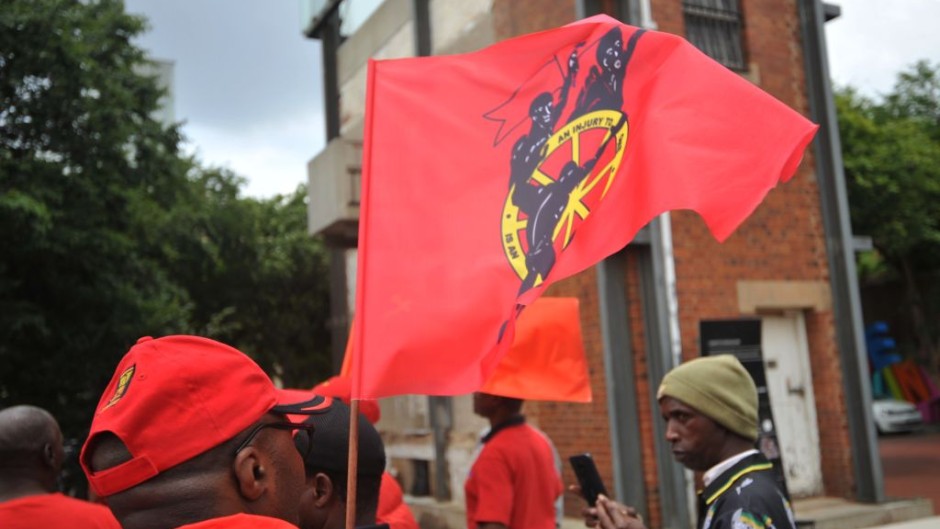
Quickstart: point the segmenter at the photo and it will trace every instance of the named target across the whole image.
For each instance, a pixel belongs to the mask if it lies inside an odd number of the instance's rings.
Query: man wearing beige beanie
[[[666,424],[666,440],[671,444],[674,457],[690,470],[704,473],[702,477],[704,488],[698,494],[698,529],[758,528],[793,529],[795,524],[789,504],[777,485],[771,463],[754,447],[758,434],[758,397],[754,382],[740,362],[732,354],[693,359],[671,370],[662,380],[657,395],[662,416]],[[641,519],[634,514],[636,510],[601,496],[596,507],[583,510],[587,526],[608,529],[638,529],[644,527]]]

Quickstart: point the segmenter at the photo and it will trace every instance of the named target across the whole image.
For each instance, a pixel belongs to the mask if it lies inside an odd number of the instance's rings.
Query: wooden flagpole
[[[349,443],[347,474],[346,517],[345,529],[354,529],[356,522],[356,498],[358,467],[359,408],[359,399],[352,399],[350,403],[350,420]]]

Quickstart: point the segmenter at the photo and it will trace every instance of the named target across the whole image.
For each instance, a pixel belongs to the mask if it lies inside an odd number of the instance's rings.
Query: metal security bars
[[[735,71],[747,71],[747,66],[742,41],[742,17],[739,0],[683,0],[683,8],[686,30],[686,37],[692,44],[717,61]]]

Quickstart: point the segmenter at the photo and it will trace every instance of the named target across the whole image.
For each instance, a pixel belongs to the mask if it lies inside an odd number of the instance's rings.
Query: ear
[[[334,492],[334,485],[330,477],[321,472],[317,472],[312,476],[308,477],[308,483],[313,482],[310,488],[313,492],[314,504],[319,508],[324,508],[337,498]]]
[[[258,500],[264,493],[268,486],[268,478],[267,461],[261,452],[252,446],[248,446],[237,454],[233,463],[233,468],[240,495],[250,501]]]
[[[53,469],[58,469],[59,462],[57,460],[56,450],[51,443],[47,443],[43,445],[42,455],[44,464]]]

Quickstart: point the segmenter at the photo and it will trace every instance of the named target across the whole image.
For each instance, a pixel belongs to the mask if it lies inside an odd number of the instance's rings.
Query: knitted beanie
[[[756,386],[752,378],[737,358],[729,354],[699,358],[683,363],[666,374],[662,381],[657,394],[657,399],[672,397],[695,409],[699,412],[732,431],[752,441],[758,438],[758,398]]]

